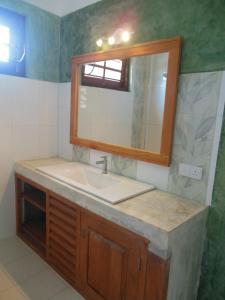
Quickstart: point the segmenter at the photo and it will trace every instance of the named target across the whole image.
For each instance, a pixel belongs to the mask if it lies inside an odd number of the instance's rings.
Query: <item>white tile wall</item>
[[[71,146],[69,142],[70,136],[70,98],[71,84],[69,83],[61,83],[63,84],[59,84],[59,90],[58,111],[58,153],[60,157],[70,160],[72,160],[73,154],[73,149],[72,144]]]
[[[137,168],[137,180],[138,180],[155,185],[158,188],[164,191],[167,191],[168,181],[169,172],[169,168],[153,164],[138,161]]]
[[[0,238],[12,235],[15,231],[15,212],[14,189],[13,162],[19,160],[55,156],[58,152],[58,86],[56,83],[52,83],[9,76],[0,75]]]

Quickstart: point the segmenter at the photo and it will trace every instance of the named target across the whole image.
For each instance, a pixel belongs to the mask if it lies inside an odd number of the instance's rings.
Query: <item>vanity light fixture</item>
[[[111,46],[129,42],[130,38],[131,38],[131,34],[133,34],[134,33],[127,30],[120,28],[119,28],[112,35],[108,37],[104,37],[100,38],[96,41],[96,44],[98,48],[102,48],[105,44],[107,47],[107,45]]]
[[[103,44],[103,40],[102,39],[98,39],[96,42],[97,46],[100,48],[101,48]]]
[[[122,41],[124,42],[128,42],[130,39],[130,32],[126,31],[124,31],[121,36]]]
[[[116,41],[114,36],[112,36],[108,38],[108,43],[110,46],[114,45]]]

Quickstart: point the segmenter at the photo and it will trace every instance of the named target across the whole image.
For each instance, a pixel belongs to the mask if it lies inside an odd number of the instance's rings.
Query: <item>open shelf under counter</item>
[[[17,235],[40,255],[44,258],[46,258],[46,191],[28,179],[16,175],[17,199]]]
[[[18,233],[19,236],[29,245],[41,256],[44,257],[46,256],[46,230],[44,222],[39,220],[35,220],[37,221],[29,221],[21,225],[21,229]]]
[[[23,192],[22,195],[23,199],[28,202],[32,205],[44,212],[46,211],[46,207],[45,194],[43,192],[35,190],[31,191]]]

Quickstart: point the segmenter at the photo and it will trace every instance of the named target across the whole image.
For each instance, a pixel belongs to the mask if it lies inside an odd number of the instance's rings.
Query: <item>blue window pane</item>
[[[25,47],[25,31],[26,17],[19,14],[10,10],[0,7],[0,73],[10,75],[25,76],[25,60],[26,56]]]
[[[0,44],[0,60],[1,62],[5,62],[5,63],[9,62],[9,58],[10,54],[9,53],[9,47],[8,45]]]
[[[10,28],[6,26],[0,24],[0,44],[9,44],[10,42]]]

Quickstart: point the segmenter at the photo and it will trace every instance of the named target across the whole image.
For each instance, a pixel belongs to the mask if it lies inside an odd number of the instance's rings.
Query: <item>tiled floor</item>
[[[17,237],[13,237],[5,240],[0,240],[0,300],[45,300],[49,299],[54,300],[85,300],[49,266],[37,255]]]

